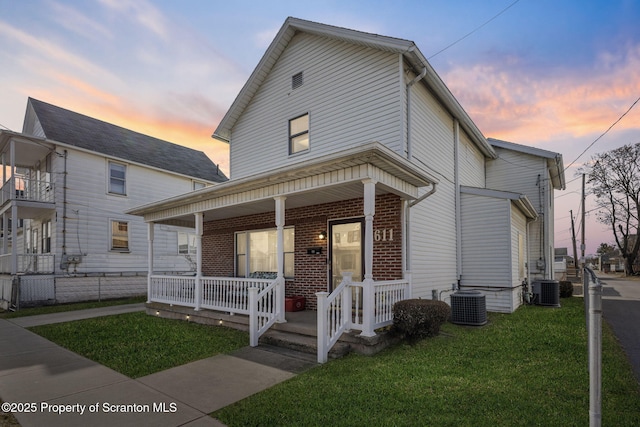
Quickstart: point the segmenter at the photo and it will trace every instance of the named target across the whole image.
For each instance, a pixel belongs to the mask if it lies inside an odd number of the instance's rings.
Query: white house
[[[530,226],[540,215],[526,188],[509,188],[510,179],[496,184],[501,156],[471,120],[413,42],[296,19],[288,18],[213,135],[230,144],[231,180],[216,186],[139,207],[128,212],[142,216],[149,225],[149,245],[153,247],[157,228],[169,223],[195,227],[197,238],[197,275],[193,278],[149,275],[149,302],[250,315],[251,345],[274,323],[285,323],[284,296],[304,296],[308,309],[317,310],[319,360],[326,360],[326,352],[345,329],[360,330],[362,336],[374,336],[376,328],[391,323],[393,302],[411,297],[446,299],[455,287],[483,290],[490,310],[513,312],[522,302],[523,280],[529,277]],[[156,270],[157,256],[150,256],[149,272]],[[173,309],[154,304],[158,315]],[[553,186],[543,188],[552,199]]]
[[[0,205],[2,232],[0,259],[0,279],[3,304],[51,301],[62,302],[145,294],[147,270],[147,230],[141,218],[125,214],[126,210],[142,203],[172,196],[225,181],[225,177],[204,153],[144,135],[43,102],[29,98],[22,133],[0,130],[0,152],[4,171]],[[158,270],[175,273],[194,271],[194,230],[174,227],[160,227],[157,236],[156,264]]]

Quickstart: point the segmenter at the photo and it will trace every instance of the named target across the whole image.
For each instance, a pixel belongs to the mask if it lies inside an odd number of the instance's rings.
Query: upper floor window
[[[124,195],[126,195],[126,166],[122,164],[111,162],[109,162],[109,193]]]
[[[202,182],[196,181],[192,181],[192,189],[195,190],[197,190],[206,187],[206,184]]]
[[[293,119],[289,120],[289,153],[293,154],[309,150],[309,115],[308,113]]]

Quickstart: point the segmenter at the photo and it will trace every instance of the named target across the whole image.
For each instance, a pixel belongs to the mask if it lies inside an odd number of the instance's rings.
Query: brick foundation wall
[[[295,278],[286,280],[286,296],[305,296],[307,309],[316,309],[315,293],[327,290],[329,266],[328,261],[328,240],[321,240],[317,237],[320,231],[328,231],[328,222],[334,220],[363,217],[363,198],[292,209],[287,209],[285,213],[285,226],[295,226]],[[203,229],[203,275],[229,277],[234,275],[234,232],[241,231],[275,228],[275,212],[261,214],[205,222]],[[374,249],[373,276],[374,280],[393,280],[402,278],[402,202],[398,196],[391,194],[376,196],[376,212],[374,218]],[[322,255],[306,254],[309,247],[322,247]]]

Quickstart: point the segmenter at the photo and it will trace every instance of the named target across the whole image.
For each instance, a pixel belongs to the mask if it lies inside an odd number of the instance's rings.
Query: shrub
[[[561,298],[565,298],[572,297],[573,295],[573,283],[569,281],[560,281],[559,284],[560,296]]]
[[[393,322],[395,331],[404,337],[410,339],[417,339],[434,336],[438,334],[440,330],[440,326],[449,319],[451,312],[449,305],[442,301],[422,299],[409,299],[395,303],[393,309],[394,318]]]

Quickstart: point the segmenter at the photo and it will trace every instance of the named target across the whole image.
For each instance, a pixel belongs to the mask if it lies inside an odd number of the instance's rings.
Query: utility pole
[[[585,217],[586,209],[585,202],[586,198],[585,191],[585,175],[583,172],[582,177],[582,217],[581,224],[582,222],[581,237],[581,271],[584,267],[585,263],[585,250],[586,246],[585,241]]]
[[[572,241],[573,245],[573,246],[574,268],[576,272],[576,276],[578,277],[582,277],[579,270],[578,265],[577,251],[576,242],[575,232],[574,219],[572,210],[570,210],[571,222]]]

